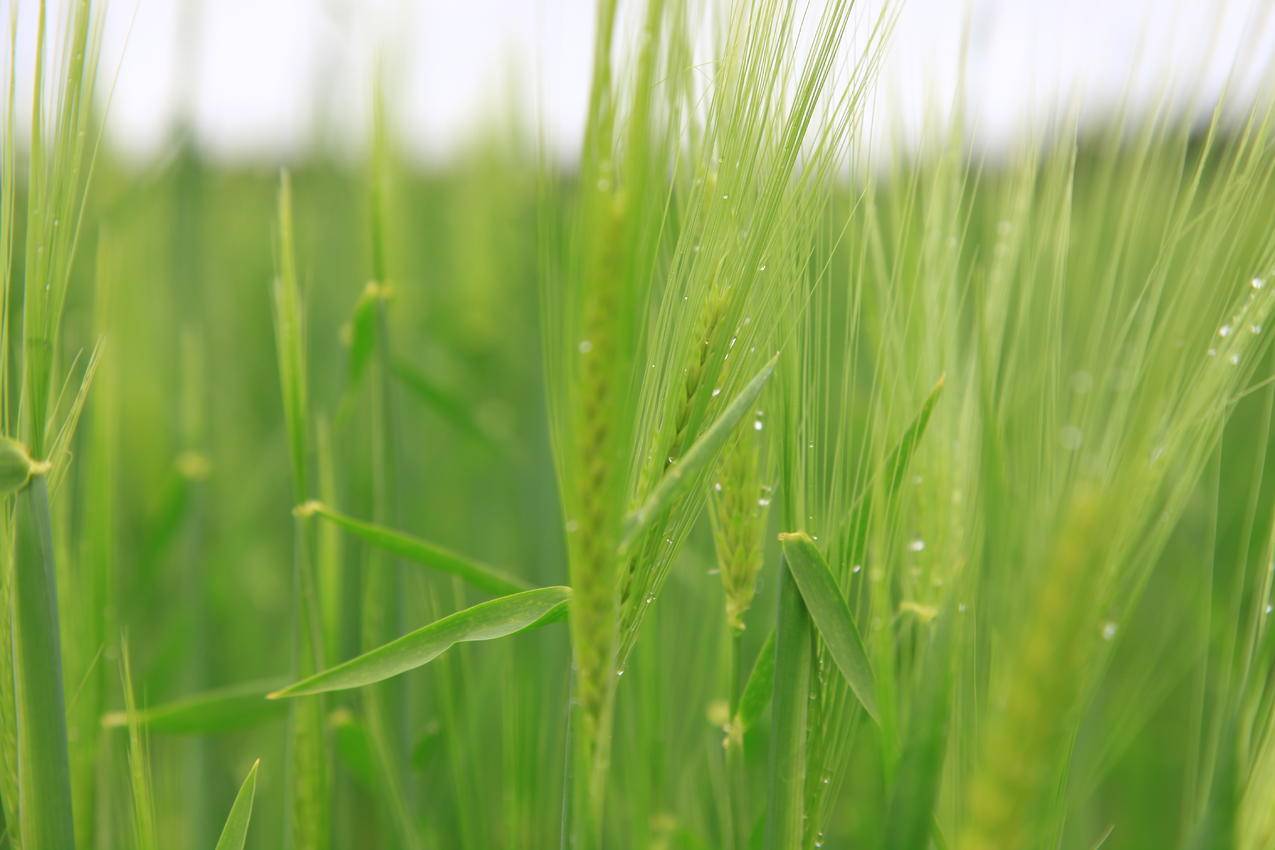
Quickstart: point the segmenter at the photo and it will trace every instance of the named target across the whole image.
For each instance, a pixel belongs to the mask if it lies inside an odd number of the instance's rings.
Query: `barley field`
[[[1268,850],[1275,847],[1275,478],[1264,473],[1275,447],[1275,98],[1223,90],[1189,108],[1117,104],[1098,122],[1065,109],[994,156],[970,142],[961,108],[934,113],[918,144],[864,143],[883,124],[876,78],[901,2],[863,8],[853,0],[598,0],[587,105],[576,157],[546,152],[532,116],[492,115],[445,165],[409,158],[391,127],[399,106],[378,74],[364,146],[354,157],[318,143],[283,169],[217,163],[186,138],[149,161],[122,156],[102,130],[114,74],[100,51],[105,0],[16,0],[5,8],[0,188],[0,846],[13,849],[596,850]]]

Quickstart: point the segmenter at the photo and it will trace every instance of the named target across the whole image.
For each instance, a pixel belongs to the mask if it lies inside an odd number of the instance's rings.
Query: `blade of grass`
[[[145,732],[137,723],[128,723],[128,761],[135,847],[139,850],[155,850],[158,846],[158,836],[155,819],[154,798],[150,773],[149,755]],[[129,650],[126,642],[121,643],[121,680],[127,715],[134,718],[137,714]]]
[[[730,437],[735,426],[752,407],[773,372],[778,361],[776,354],[748,383],[709,427],[705,429],[684,454],[668,469],[641,506],[626,517],[620,548],[624,551],[656,516],[661,513],[685,487],[692,483],[693,477],[715,458],[718,451]]]
[[[572,591],[567,587],[558,586],[537,589],[495,599],[455,613],[355,658],[309,677],[268,695],[269,699],[304,696],[361,687],[385,680],[429,663],[457,643],[490,640],[512,635],[560,619],[565,613]]]
[[[428,376],[420,369],[405,360],[399,359],[392,364],[392,374],[417,399],[460,433],[473,439],[491,451],[504,455],[509,454],[509,447],[482,425],[474,415],[469,404]]]
[[[748,731],[760,718],[770,701],[775,681],[775,636],[773,630],[767,637],[758,654],[742,692],[731,726],[732,737],[741,742]]]
[[[250,824],[256,788],[257,774],[261,759],[257,759],[251,767],[234,800],[214,850],[243,850]]]
[[[908,468],[924,434],[945,386],[945,377],[940,377],[925,399],[920,410],[901,436],[899,441],[890,452],[882,469],[884,480],[881,494],[888,509],[895,502]],[[853,564],[861,562],[867,544],[868,526],[872,513],[873,483],[869,482],[855,502],[844,522],[842,534],[848,537],[847,556]]]
[[[318,501],[310,501],[296,509],[300,516],[316,515],[333,523],[363,540],[403,559],[458,577],[486,592],[496,595],[505,595],[531,589],[531,584],[517,577],[406,534],[345,515]]]
[[[866,650],[847,604],[824,558],[808,534],[802,532],[780,534],[779,538],[789,570],[799,590],[813,623],[850,688],[873,720],[879,721],[873,675]]]
[[[149,731],[175,735],[193,734],[202,735],[247,727],[279,716],[283,711],[283,705],[265,700],[265,695],[284,683],[277,678],[263,681],[249,682],[212,690],[163,704],[144,708],[131,714],[127,711],[109,712],[102,717],[101,724],[106,729],[119,728],[133,723]]]

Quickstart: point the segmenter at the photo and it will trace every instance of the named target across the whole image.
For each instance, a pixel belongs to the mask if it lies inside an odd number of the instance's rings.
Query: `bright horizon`
[[[486,122],[499,121],[512,98],[530,127],[539,124],[551,149],[568,158],[575,150],[584,115],[595,0],[490,0],[405,2],[330,0],[113,0],[108,5],[103,68],[119,74],[108,116],[108,139],[133,159],[162,157],[180,123],[191,122],[202,150],[219,160],[271,165],[303,155],[317,136],[349,151],[364,135],[373,54],[380,47],[391,65],[390,94],[395,132],[410,151],[425,159],[447,158]],[[1259,0],[1228,0],[1221,15],[1209,0],[1173,0],[1171,15],[1162,0],[1019,0],[906,0],[876,86],[873,115],[877,128],[901,125],[915,142],[922,114],[954,99],[962,33],[968,20],[969,41],[966,86],[973,139],[986,149],[998,150],[1040,121],[1077,103],[1088,118],[1112,112],[1127,90],[1133,111],[1155,109],[1165,90],[1173,92],[1173,107],[1207,115],[1235,66],[1235,102],[1250,103],[1275,52],[1275,31]],[[20,3],[19,44],[28,49],[37,3]],[[67,0],[50,0],[55,15]]]

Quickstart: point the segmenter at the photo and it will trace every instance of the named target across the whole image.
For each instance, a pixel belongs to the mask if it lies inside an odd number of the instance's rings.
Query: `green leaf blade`
[[[214,850],[243,850],[249,828],[255,795],[257,775],[261,759],[256,759],[238,792],[225,822],[222,832]]]
[[[802,532],[780,534],[781,544],[788,566],[816,628],[851,690],[873,720],[879,722],[879,715],[876,703],[874,678],[865,648],[850,611],[824,558],[808,534]]]
[[[667,471],[641,506],[626,517],[621,549],[627,548],[654,518],[658,516],[693,479],[694,475],[710,463],[731,435],[735,426],[752,407],[779,362],[776,354],[745,386],[709,427],[705,429],[684,454]]]
[[[374,523],[369,523],[341,513],[319,502],[309,502],[297,509],[301,515],[316,515],[353,534],[368,543],[406,560],[455,576],[488,593],[502,596],[532,589],[532,585],[524,580],[482,563],[462,556],[436,545]]]
[[[741,739],[755,725],[770,702],[774,687],[775,671],[775,634],[773,630],[767,637],[758,655],[744,687],[732,724],[732,731]]]
[[[569,587],[555,586],[522,592],[492,600],[455,613],[343,663],[268,695],[270,699],[304,696],[361,687],[380,682],[429,663],[457,643],[491,640],[515,634],[555,620],[564,614],[572,592]]]
[[[265,700],[266,694],[285,683],[277,679],[242,683],[212,690],[140,710],[131,716],[125,711],[110,712],[102,717],[102,727],[109,729],[125,727],[131,720],[149,732],[178,735],[191,734],[200,735],[221,732],[247,727],[281,716],[283,705]]]

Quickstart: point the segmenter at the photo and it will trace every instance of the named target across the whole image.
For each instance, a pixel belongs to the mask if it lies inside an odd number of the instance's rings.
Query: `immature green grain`
[[[725,596],[725,614],[728,627],[736,633],[745,629],[744,617],[751,607],[764,554],[764,542],[770,502],[770,487],[762,479],[762,435],[747,420],[724,451],[709,493],[709,515],[711,520],[717,567]]]
[[[1101,570],[1102,510],[1096,496],[1083,491],[1078,493],[1059,532],[1039,589],[1000,684],[1002,701],[986,723],[978,766],[970,781],[965,802],[965,823],[955,845],[958,850],[990,850],[1028,846],[1042,816],[1041,807],[1062,756],[1082,690],[1082,674],[1102,637],[1088,595],[1077,590],[1093,584]]]
[[[572,587],[574,592],[571,617],[578,700],[582,710],[585,738],[592,751],[591,763],[604,765],[609,707],[614,686],[613,673],[617,632],[616,611],[617,530],[618,518],[613,495],[617,476],[614,413],[617,392],[613,363],[618,357],[614,315],[619,306],[607,277],[615,273],[616,259],[614,252],[606,252],[601,256],[584,308],[578,416],[576,424],[578,475],[574,500],[579,509],[569,536]],[[618,231],[624,210],[619,200],[611,208],[613,225]]]
[[[717,286],[708,296],[687,346],[679,392],[675,392],[669,416],[663,428],[668,437],[658,454],[656,463],[643,465],[640,493],[645,496],[683,453],[691,436],[690,429],[695,412],[701,411],[711,365],[709,356],[717,349],[715,335],[728,305],[725,291]],[[667,531],[664,520],[656,520],[626,564],[620,586],[621,634],[627,636],[631,634],[646,602],[633,597],[640,572],[659,560],[661,548],[665,546]]]

